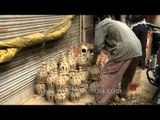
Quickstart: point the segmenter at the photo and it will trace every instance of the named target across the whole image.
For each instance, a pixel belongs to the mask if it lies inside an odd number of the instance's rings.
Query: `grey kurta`
[[[143,55],[141,50],[142,50],[140,41],[136,36],[132,30],[125,24],[124,23],[106,18],[97,25],[95,31],[95,40],[93,52],[96,53],[101,53],[99,52],[103,49],[106,49],[109,53],[109,61],[121,61],[136,57]]]

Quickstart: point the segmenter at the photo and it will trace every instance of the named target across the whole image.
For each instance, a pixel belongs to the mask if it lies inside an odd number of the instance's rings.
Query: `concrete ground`
[[[148,104],[146,105],[151,105],[151,100],[157,88],[150,84],[146,76],[146,70],[143,70],[141,73],[140,84],[135,91],[129,91],[128,100],[120,100],[119,98],[117,99],[113,99],[111,103],[109,104],[112,105],[144,105]],[[41,96],[34,95],[33,97],[24,103],[22,104],[25,105],[54,105],[54,103],[50,103],[46,101],[45,97],[41,97]],[[93,101],[94,99],[94,97],[90,95],[86,95],[83,99],[80,99],[80,101],[76,103],[73,103],[69,101],[66,102],[65,105],[83,105],[87,102]]]
[[[112,102],[113,105],[149,105],[153,104],[151,102],[152,98],[155,93],[157,89],[157,87],[155,87],[149,83],[149,82],[146,75],[146,70],[141,70],[140,84],[135,91],[131,91],[130,89],[128,96],[128,100],[121,100],[117,99],[116,101],[115,98]]]

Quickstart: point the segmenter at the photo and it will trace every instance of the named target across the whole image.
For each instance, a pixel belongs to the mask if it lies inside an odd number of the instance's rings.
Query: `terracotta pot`
[[[81,87],[82,88],[84,88],[88,90],[89,88],[89,84],[87,82],[86,84],[82,84]]]
[[[72,92],[79,92],[80,91],[80,87],[74,87],[70,85],[68,89],[69,89],[69,93]]]
[[[99,81],[95,81],[91,83],[89,87],[89,93],[91,94],[95,94],[97,92],[98,84],[99,86]]]
[[[66,101],[66,97],[67,99],[66,94],[67,93],[56,93],[55,96],[55,103],[59,105],[64,104]]]
[[[82,66],[82,69],[85,70],[87,69],[87,65],[88,63],[86,55],[80,54],[77,56],[77,62],[78,66]]]
[[[74,71],[70,71],[69,74],[70,79],[72,79],[72,78],[75,74],[75,69]]]
[[[94,55],[91,51],[90,49],[89,51],[90,47],[89,49],[90,44],[89,46],[86,44],[82,44],[80,48],[81,53],[80,51],[80,53],[81,55],[86,57],[86,58],[87,63],[86,64],[90,65],[91,62],[94,57]]]
[[[69,96],[71,102],[79,102],[81,95],[81,93],[79,92],[71,92]]]
[[[68,75],[70,70],[70,66],[68,62],[66,61],[62,61],[59,66],[59,70],[63,72],[64,74]]]
[[[69,84],[71,87],[72,88],[80,88],[80,87],[82,83],[82,82],[79,78],[78,76],[74,76],[72,77],[74,78],[70,79]]]
[[[50,74],[51,74],[55,77],[57,78],[59,74],[59,73],[58,69],[55,69],[51,71]]]
[[[89,73],[90,72],[86,70],[82,71],[84,72],[87,80],[88,80],[90,75]]]
[[[52,65],[50,61],[52,60],[48,60],[44,66],[46,71],[47,71],[49,75],[50,73],[50,72],[54,70],[54,69],[58,69],[56,67]]]
[[[68,58],[76,58],[76,55],[74,53],[74,49],[68,49],[67,52]]]
[[[69,95],[70,91],[69,87],[66,88],[64,93],[66,94],[66,99],[68,100],[69,99]]]
[[[89,50],[88,46],[84,43],[85,44],[81,44],[80,49],[80,54],[83,54],[84,55],[85,53],[86,55]]]
[[[55,93],[56,92],[52,90],[48,90],[46,93],[46,98],[48,102],[55,102],[54,99]]]
[[[58,63],[59,64],[61,64],[62,61],[67,61],[68,63],[67,57],[64,52],[61,51],[59,56]]]
[[[59,79],[63,79],[66,80],[67,85],[70,79],[70,77],[63,72],[61,70],[59,73]]]
[[[68,61],[70,67],[70,71],[73,71],[77,69],[77,62],[75,58],[70,57],[69,56]]]
[[[52,68],[50,64],[50,60],[45,60],[47,61],[42,62],[42,64],[41,68],[45,69],[45,71],[49,74],[52,70]]]
[[[43,97],[46,93],[47,89],[45,84],[41,84],[37,83],[36,85],[35,83],[35,91],[37,95],[42,95]]]
[[[82,54],[86,54],[88,51],[88,47],[86,45],[82,44],[80,48],[80,53]]]
[[[58,78],[58,72],[51,72],[48,76],[46,80],[46,85],[48,90],[55,90],[55,84]]]
[[[56,90],[57,89],[65,89],[67,86],[68,85],[66,80],[64,78],[60,77],[59,77],[55,83]]]
[[[82,98],[84,98],[86,94],[87,95],[88,94],[88,90],[84,87],[85,88],[80,88],[81,99]]]
[[[80,54],[80,48],[78,47],[74,47],[73,50],[75,56],[76,56],[77,58],[78,54]]]
[[[91,69],[90,70],[90,79],[95,80],[100,80],[100,69],[98,65],[93,65]]]
[[[44,68],[42,67],[37,71],[36,76],[36,83],[45,83],[46,79],[48,75],[48,71],[47,73],[45,66]]]
[[[83,75],[79,75],[79,79],[81,82],[81,84],[86,84],[87,82],[87,80],[85,76]]]
[[[52,57],[49,61],[49,65],[50,65],[52,70],[57,69],[58,69],[58,60],[53,58]]]
[[[67,87],[65,88],[61,89],[63,88],[59,89],[56,89],[55,92],[58,93],[68,93],[69,92]]]
[[[87,82],[88,76],[88,72],[87,71],[83,71],[81,66],[79,66],[79,76],[82,82],[82,84],[88,83]]]

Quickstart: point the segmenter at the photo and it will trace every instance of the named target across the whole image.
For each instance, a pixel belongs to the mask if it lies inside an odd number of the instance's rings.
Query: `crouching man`
[[[106,15],[98,15],[97,17],[98,23],[95,29],[95,37],[93,49],[93,54],[94,52],[95,56],[94,60],[96,60],[97,55],[102,51],[100,50],[106,49],[109,53],[109,61],[105,64],[101,74],[101,80],[99,85],[95,96],[95,101],[97,102],[87,103],[89,104],[93,104],[104,105],[108,104],[114,95],[115,93],[114,92],[118,86],[121,81],[121,90],[120,97],[126,98],[129,87],[130,84],[135,74],[139,59],[138,59],[142,54],[142,49],[140,41],[136,36],[132,30],[125,24],[121,22],[113,20],[112,20]]]

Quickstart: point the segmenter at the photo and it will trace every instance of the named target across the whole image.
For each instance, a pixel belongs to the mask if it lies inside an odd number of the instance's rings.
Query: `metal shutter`
[[[93,15],[85,15],[85,28],[92,28],[94,24],[93,21]]]
[[[94,37],[94,26],[93,19],[93,15],[85,15],[84,20],[84,26],[85,30],[84,34],[85,38],[84,36],[84,41],[88,43],[93,43]]]
[[[78,46],[80,42],[80,16],[75,16],[72,21],[72,25],[71,26],[65,35],[59,39],[53,41],[47,42],[46,42],[44,47],[42,47],[42,43],[40,44],[25,48],[24,48],[10,61],[6,63],[0,64],[0,104],[4,103],[15,96],[29,88],[34,86],[35,82],[35,75],[42,62],[46,60],[51,57],[56,57],[58,56],[60,51],[62,51],[66,52],[67,46],[70,45],[74,46]],[[9,29],[7,30],[11,32],[0,34],[0,40],[4,40],[10,38],[29,34],[43,31],[46,28],[50,25],[56,24],[57,23],[65,17],[64,15],[1,15],[0,18],[0,28]]]

